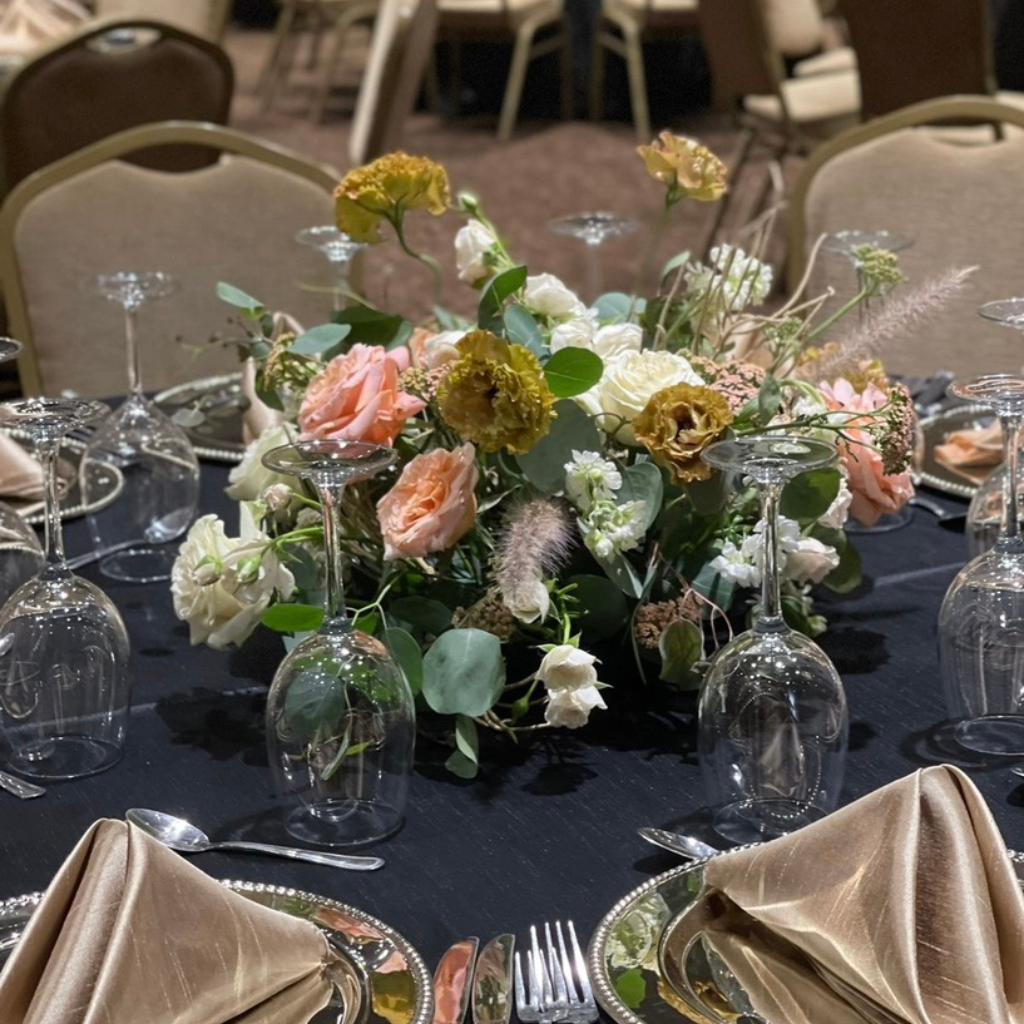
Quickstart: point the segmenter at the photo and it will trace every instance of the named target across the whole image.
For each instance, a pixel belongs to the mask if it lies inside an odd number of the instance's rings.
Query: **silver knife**
[[[472,1011],[475,1024],[509,1024],[512,1010],[512,968],[515,937],[507,932],[491,940],[480,953],[477,962],[472,992]]]
[[[462,1024],[470,1000],[470,983],[479,943],[479,938],[469,937],[453,944],[441,958],[434,975],[434,1009],[433,1024]]]

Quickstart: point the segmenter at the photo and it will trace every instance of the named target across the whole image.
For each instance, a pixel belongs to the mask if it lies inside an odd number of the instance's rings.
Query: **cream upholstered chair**
[[[222,40],[231,12],[231,0],[95,0],[94,8],[97,17],[140,18],[158,20],[171,24],[190,32],[215,40]]]
[[[208,343],[217,332],[232,335],[231,309],[216,297],[217,282],[228,281],[264,302],[269,309],[286,309],[307,325],[323,321],[326,312],[323,296],[300,289],[302,253],[293,238],[300,228],[330,221],[336,172],[228,129],[199,123],[170,122],[134,128],[107,138],[39,171],[16,187],[0,210],[0,280],[8,310],[9,330],[26,345],[18,366],[26,394],[72,389],[85,396],[104,396],[124,391],[123,329],[114,307],[81,287],[84,275],[121,270],[166,270],[180,280],[179,292],[146,308],[140,323],[140,345],[146,385],[157,390],[181,381],[238,368],[238,358],[231,348]],[[176,175],[130,165],[119,158],[151,145],[209,146],[223,153],[218,164]]]
[[[498,128],[498,141],[506,141],[511,137],[517,118],[529,64],[538,57],[557,51],[561,57],[561,113],[564,120],[572,117],[572,70],[570,34],[564,19],[564,0],[438,0],[438,38],[452,44],[454,93],[458,93],[458,48],[463,41],[513,39],[512,58],[501,109]]]
[[[788,144],[807,149],[811,137],[833,134],[855,121],[860,109],[858,72],[850,69],[786,79],[782,57],[774,45],[768,26],[766,0],[700,0],[699,9],[701,31],[711,68],[716,97],[719,103],[737,105],[757,127],[772,126],[782,130]]]
[[[1024,208],[1020,201],[1019,171],[1024,155],[1024,111],[984,97],[951,97],[921,103],[844,132],[815,151],[801,172],[789,204],[789,282],[792,290],[803,275],[809,252],[820,234],[843,230],[887,229],[915,240],[912,247],[900,253],[901,267],[909,280],[887,302],[899,301],[899,294],[950,269],[977,266],[966,287],[941,313],[878,353],[890,371],[925,375],[944,368],[957,373],[1018,370],[1024,359],[1024,348],[1017,333],[982,323],[976,310],[983,302],[1024,293]],[[810,275],[809,294],[819,294],[830,286],[837,292],[828,309],[834,309],[853,294],[855,276],[849,262],[842,256],[820,254]],[[1003,139],[994,139],[992,131],[972,136],[971,142],[929,125],[944,121],[965,122],[973,120],[1010,125]]]
[[[770,40],[777,52],[787,59],[797,59],[792,73],[798,77],[814,74],[856,69],[856,55],[852,48],[845,46],[826,50],[826,22],[818,0],[766,0],[765,17]]]

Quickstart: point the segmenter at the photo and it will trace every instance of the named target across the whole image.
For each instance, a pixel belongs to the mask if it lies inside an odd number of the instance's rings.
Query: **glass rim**
[[[345,479],[366,478],[394,464],[398,457],[397,451],[388,446],[364,441],[312,438],[278,446],[264,453],[261,458],[262,465],[271,470],[289,476],[308,478],[316,474],[345,471]]]

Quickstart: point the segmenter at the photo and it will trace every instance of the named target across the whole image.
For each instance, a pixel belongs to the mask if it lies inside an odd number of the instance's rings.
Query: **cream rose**
[[[535,312],[555,318],[576,317],[584,315],[587,311],[586,307],[576,295],[564,285],[562,281],[553,275],[544,273],[527,277],[523,294],[523,304]]]
[[[550,593],[540,578],[519,585],[512,593],[502,593],[502,599],[504,604],[518,620],[524,623],[543,622],[550,610]]]
[[[549,346],[552,353],[571,347],[590,349],[598,326],[597,317],[589,310],[582,314],[556,326],[552,331],[549,341]]]
[[[587,652],[570,644],[562,644],[554,647],[543,658],[537,672],[537,677],[549,691],[569,689],[573,690],[594,685],[598,680],[595,666],[596,658]]]
[[[545,711],[545,721],[552,726],[574,729],[582,727],[587,724],[591,711],[597,708],[607,708],[596,686],[587,686],[573,690],[561,689],[550,692]]]
[[[840,559],[836,549],[814,538],[801,538],[785,552],[785,576],[799,583],[820,583],[839,565]]]
[[[385,559],[424,557],[428,553],[446,550],[461,538],[475,523],[477,505],[474,491],[478,480],[474,445],[467,443],[452,451],[439,448],[416,457],[404,468],[396,484],[377,504],[378,518],[385,545]]]
[[[628,323],[603,325],[594,335],[591,347],[606,363],[617,357],[629,352],[640,352],[642,345],[642,331],[639,325]]]
[[[294,442],[298,434],[294,427],[287,423],[271,424],[247,447],[241,462],[232,468],[229,474],[229,485],[224,491],[232,500],[245,501],[258,499],[268,488],[283,483],[291,487],[299,488],[298,481],[281,475],[265,467],[262,461],[263,455],[275,448]]]
[[[491,252],[497,240],[491,231],[479,221],[471,220],[457,232],[455,239],[456,263],[459,279],[473,284],[489,277],[493,271],[487,264],[486,258]]]
[[[414,367],[433,370],[457,360],[460,354],[457,348],[458,341],[465,336],[466,331],[450,330],[436,333],[423,328],[417,328],[409,339],[408,346]]]

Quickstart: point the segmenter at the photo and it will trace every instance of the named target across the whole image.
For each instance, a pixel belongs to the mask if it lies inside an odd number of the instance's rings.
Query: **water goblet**
[[[704,452],[704,460],[720,470],[753,478],[760,496],[762,524],[762,604],[753,627],[722,646],[711,662],[699,696],[699,746],[701,767],[717,831],[731,841],[746,843],[771,839],[815,821],[835,808],[842,782],[848,734],[847,704],[841,680],[827,656],[811,639],[788,628],[781,607],[777,506],[785,483],[799,473],[830,465],[837,455],[832,445],[799,437],[761,435],[717,442]]]
[[[362,845],[394,833],[402,824],[415,736],[414,698],[400,668],[381,641],[354,628],[344,611],[340,504],[347,483],[367,479],[394,463],[394,449],[362,442],[306,441],[275,448],[263,456],[263,464],[276,472],[306,481],[314,486],[322,506],[327,576],[325,617],[319,630],[296,645],[279,666],[269,691],[266,713],[268,755],[277,789],[285,805],[285,824],[290,833],[303,841],[334,846]]]
[[[110,578],[128,582],[149,582],[168,579],[176,551],[163,545],[184,533],[196,514],[199,491],[199,465],[187,433],[143,394],[137,338],[137,313],[146,301],[171,294],[175,287],[174,278],[163,272],[119,272],[88,279],[87,285],[108,300],[120,304],[124,312],[129,392],[127,400],[96,429],[83,455],[80,474],[83,499],[87,503],[107,492],[111,473],[120,473],[125,483],[119,498],[86,517],[95,549],[112,552],[100,561],[100,570]]]
[[[346,299],[350,292],[350,273],[352,260],[359,251],[365,248],[364,244],[356,242],[333,225],[319,225],[300,230],[296,236],[296,241],[301,244],[313,247],[322,253],[330,265],[333,280],[330,286],[332,297],[332,308],[335,312],[344,308]]]
[[[1024,679],[1019,668],[1024,661],[1024,539],[1021,535],[1019,503],[1005,496],[1018,494],[1019,476],[1018,436],[1024,417],[1024,377],[997,373],[955,382],[949,388],[950,395],[993,408],[1003,427],[1006,494],[1003,499],[1002,524],[995,546],[970,561],[956,576],[946,593],[940,611],[938,628],[940,673],[949,717],[956,721],[954,736],[962,747],[982,755],[1024,756]]]
[[[884,229],[876,230],[841,230],[827,235],[821,246],[822,251],[844,256],[852,263],[856,276],[856,289],[858,293],[863,290],[864,282],[862,267],[857,256],[857,250],[864,246],[883,249],[893,253],[902,251],[914,245],[914,240],[906,236]],[[870,298],[865,298],[858,307],[858,315],[862,321],[868,316],[870,305]]]
[[[549,230],[556,234],[576,238],[584,242],[586,246],[587,290],[592,301],[601,294],[602,280],[599,248],[606,240],[636,231],[640,226],[637,222],[610,212],[599,211],[568,216],[551,221],[548,225]]]
[[[108,413],[105,404],[74,399],[30,398],[0,404],[0,424],[21,429],[30,436],[44,470],[46,518],[45,545],[46,561],[40,574],[24,583],[0,609],[0,730],[6,743],[6,761],[20,775],[46,780],[72,779],[102,771],[116,763],[122,755],[130,700],[129,643],[124,624],[113,602],[95,585],[71,573],[64,556],[58,492],[58,452],[64,435]]]

